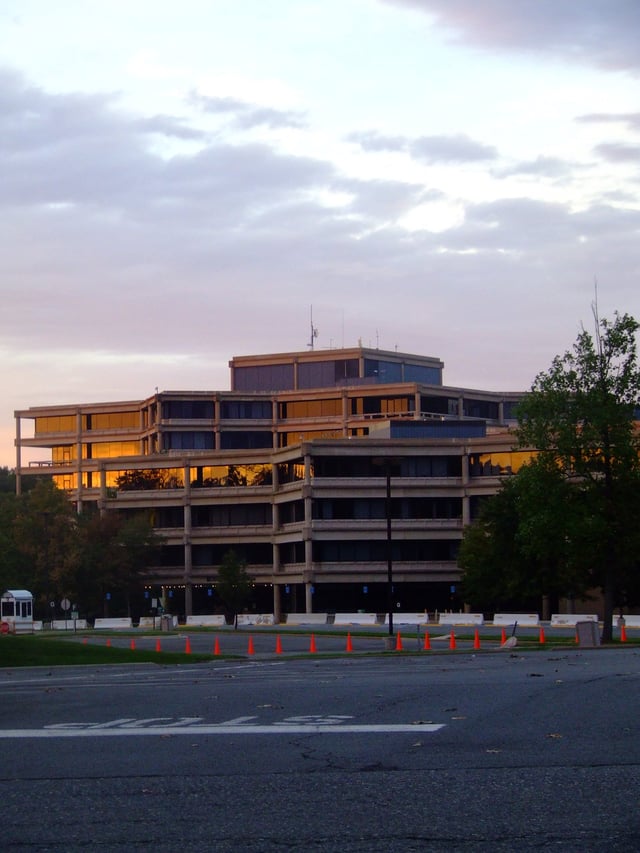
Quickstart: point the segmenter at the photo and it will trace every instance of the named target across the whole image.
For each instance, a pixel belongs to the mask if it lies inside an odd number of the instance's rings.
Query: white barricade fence
[[[36,631],[42,631],[43,629],[43,621],[41,620],[34,620],[33,625],[33,630]]]
[[[475,626],[484,624],[484,618],[482,613],[439,613],[439,625],[465,626]]]
[[[595,614],[552,614],[550,622],[550,627],[574,627],[578,622],[589,621],[598,622],[598,616]]]
[[[291,625],[322,625],[327,624],[328,618],[328,613],[288,613],[286,616],[286,624]]]
[[[226,624],[224,614],[204,614],[202,615],[191,615],[186,617],[186,625],[192,627],[220,627]]]
[[[629,628],[640,628],[640,614],[624,614],[623,617],[625,626]],[[613,627],[621,627],[620,616],[615,614],[612,621]]]
[[[84,630],[88,628],[86,619],[68,619],[66,620],[53,620],[51,623],[52,630],[72,630],[79,629]]]
[[[378,618],[376,613],[335,613],[333,625],[374,625],[378,624]]]
[[[132,619],[129,617],[114,617],[112,618],[96,618],[94,621],[94,629],[132,629]]]
[[[494,614],[493,621],[494,626],[512,626],[517,623],[519,627],[538,627],[540,620],[538,614],[510,613],[498,613]]]
[[[237,625],[274,625],[274,619],[273,614],[238,614],[237,619]]]
[[[405,625],[428,624],[429,620],[429,614],[424,612],[418,613],[393,612],[393,620],[394,624]],[[383,624],[388,625],[389,619],[389,613],[385,614],[385,615]]]

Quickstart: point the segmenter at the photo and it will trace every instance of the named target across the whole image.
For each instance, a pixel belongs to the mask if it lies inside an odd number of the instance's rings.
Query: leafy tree
[[[22,585],[31,590],[36,604],[43,606],[49,601],[58,600],[69,592],[65,587],[65,578],[77,561],[77,516],[65,493],[57,488],[51,480],[43,479],[38,482],[33,489],[19,499],[14,521],[13,533],[16,548],[20,556]]]
[[[574,523],[566,533],[575,557],[582,560],[593,581],[602,588],[604,601],[604,641],[611,640],[614,605],[622,599],[636,572],[638,548],[637,518],[640,507],[640,441],[634,418],[640,395],[640,371],[637,364],[636,337],[640,325],[632,316],[616,314],[614,321],[600,320],[595,312],[596,336],[582,330],[572,350],[553,360],[550,370],[539,374],[531,390],[519,407],[518,441],[521,447],[535,448],[541,464],[559,471],[564,482],[571,484],[580,498],[580,512],[572,515]],[[532,530],[528,547],[541,540],[541,530]]]
[[[224,555],[218,571],[218,577],[216,585],[216,589],[225,606],[228,616],[232,618],[234,627],[237,627],[237,615],[250,598],[252,591],[252,580],[246,569],[246,563],[242,561],[234,550],[230,549]]]
[[[102,514],[90,514],[81,516],[79,526],[79,560],[72,575],[67,580],[78,598],[90,612],[106,612],[106,593],[121,592],[126,602],[129,616],[131,594],[141,582],[143,572],[155,559],[161,541],[144,515],[126,516],[113,512]]]
[[[578,559],[573,543],[582,516],[581,507],[582,496],[567,482],[556,466],[546,466],[544,459],[534,459],[514,476],[505,480],[499,492],[486,501],[476,522],[466,529],[458,557],[459,563],[464,570],[465,598],[484,609],[509,606],[514,602],[543,599],[542,611],[548,610],[548,603],[562,596],[583,594],[590,585],[589,575],[582,561]]]

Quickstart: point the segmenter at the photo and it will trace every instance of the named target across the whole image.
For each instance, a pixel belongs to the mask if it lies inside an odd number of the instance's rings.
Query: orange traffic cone
[[[186,638],[185,649],[185,654],[191,654],[191,649],[190,638],[188,637]]]
[[[106,642],[106,646],[109,647],[111,647],[111,639],[109,638],[107,638]]]
[[[83,644],[87,644],[88,640],[87,641],[87,637],[84,637],[82,641]]]
[[[130,643],[130,648],[131,650],[135,650],[136,646],[134,637],[133,639],[132,637]]]
[[[403,645],[401,636],[400,632],[398,632],[396,638],[396,651],[403,651]]]
[[[347,636],[346,647],[346,651],[348,652],[352,652],[353,650],[352,642],[350,633],[349,632]]]
[[[454,650],[456,649],[456,640],[455,635],[453,630],[451,630],[450,635],[449,649]]]
[[[247,654],[250,655],[254,655],[255,653],[254,649],[253,638],[249,635]]]
[[[425,631],[424,641],[424,645],[423,646],[424,650],[430,650],[431,648],[429,632]]]
[[[544,629],[541,625],[539,632],[539,643],[541,644],[545,644],[546,642]]]
[[[276,640],[276,646],[275,650],[276,654],[282,654],[282,648],[280,635],[277,635]]]
[[[626,625],[623,622],[620,626],[620,642],[626,643],[627,641]]]
[[[473,648],[476,649],[480,649],[481,647],[480,642],[479,631],[476,627],[475,631]]]
[[[501,645],[505,644],[507,639],[506,635],[506,631],[504,627],[503,627],[501,631]]]
[[[157,652],[161,652],[161,642],[159,638],[156,641],[155,647],[155,651]]]
[[[309,652],[312,653],[316,653],[317,649],[316,648],[316,644],[314,634],[312,634],[310,640],[310,645]]]
[[[220,655],[220,646],[218,637],[216,637],[214,643],[213,655]]]

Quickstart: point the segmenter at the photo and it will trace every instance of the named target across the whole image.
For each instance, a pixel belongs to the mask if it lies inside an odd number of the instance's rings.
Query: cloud
[[[488,50],[523,51],[554,56],[564,61],[571,60],[612,70],[640,71],[640,52],[637,45],[640,28],[640,4],[634,0],[578,0],[574,2],[559,2],[551,0],[484,0],[480,3],[475,0],[384,0],[391,5],[411,8],[433,17],[439,26],[446,27],[457,41]]]
[[[397,152],[406,150],[409,142],[407,138],[402,136],[392,136],[386,135],[374,130],[352,133],[347,137],[347,141],[353,142],[359,145],[363,150],[368,151],[377,152],[382,151]]]
[[[494,169],[492,173],[499,177],[504,178],[518,175],[556,179],[570,178],[576,168],[576,164],[557,158],[542,155],[533,160],[521,162]]]
[[[267,127],[272,129],[285,128],[300,129],[306,127],[306,121],[302,112],[291,110],[283,110],[262,106],[258,106],[235,98],[203,95],[192,91],[189,100],[205,112],[211,114],[224,116],[231,115],[233,119],[232,125],[238,129],[246,130],[258,127]]]
[[[595,152],[609,162],[618,163],[632,163],[636,164],[640,163],[640,144],[628,144],[620,142],[603,143],[595,147]]]
[[[497,149],[491,146],[480,143],[463,134],[452,136],[439,135],[419,137],[410,143],[409,150],[416,159],[430,163],[460,163],[492,160],[497,157]]]
[[[588,114],[576,117],[575,121],[581,123],[600,123],[605,124],[609,123],[622,124],[626,125],[631,131],[640,130],[640,112],[633,113],[598,113]]]

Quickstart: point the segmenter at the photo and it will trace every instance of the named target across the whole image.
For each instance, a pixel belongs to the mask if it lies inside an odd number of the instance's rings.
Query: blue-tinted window
[[[268,431],[239,431],[237,432],[222,432],[220,436],[220,446],[222,450],[235,449],[255,449],[272,448],[273,442],[272,432]]]
[[[261,401],[225,400],[221,402],[221,419],[271,419],[272,415],[272,405],[270,401]]]
[[[234,367],[234,390],[241,391],[269,391],[294,390],[294,372],[293,363],[288,364],[255,366],[249,367]]]
[[[442,385],[442,373],[440,368],[422,365],[404,364],[404,381],[426,384],[438,385]]]
[[[163,419],[214,419],[214,406],[213,401],[199,400],[169,400],[162,403]]]
[[[402,364],[400,363],[379,360],[365,359],[364,364],[364,369],[365,377],[374,378],[378,383],[398,382],[402,382]]]
[[[165,450],[178,450],[182,449],[193,450],[207,450],[214,449],[215,443],[213,432],[199,432],[185,431],[183,432],[169,432],[163,434],[163,445]]]

